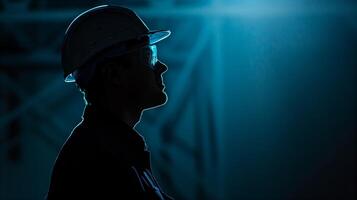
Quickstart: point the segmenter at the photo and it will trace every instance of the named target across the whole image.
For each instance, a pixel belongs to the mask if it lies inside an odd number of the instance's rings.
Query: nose
[[[155,72],[156,70],[158,74],[162,74],[167,71],[168,67],[166,66],[167,65],[158,60],[155,66]]]

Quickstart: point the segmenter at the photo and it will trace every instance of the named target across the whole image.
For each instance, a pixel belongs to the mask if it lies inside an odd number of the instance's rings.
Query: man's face
[[[157,106],[164,104],[167,100],[167,96],[165,92],[164,93],[165,86],[163,82],[162,74],[167,70],[167,66],[163,63],[158,60],[157,57],[156,46],[153,45],[144,47],[130,54],[130,66],[126,67],[122,77],[122,82],[125,87],[126,92],[129,103],[137,104],[143,109],[149,108]]]

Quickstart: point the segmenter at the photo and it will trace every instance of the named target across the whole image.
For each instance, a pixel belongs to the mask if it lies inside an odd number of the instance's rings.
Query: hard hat
[[[78,74],[78,69],[82,69],[84,66],[93,65],[96,59],[105,55],[118,56],[133,49],[154,44],[168,37],[172,33],[168,30],[162,30],[150,31],[145,24],[135,12],[125,7],[109,5],[103,5],[101,6],[97,6],[82,13],[74,19],[66,30],[62,48],[62,65],[64,73],[65,82],[75,82]],[[94,70],[89,67],[90,68],[83,71],[91,72]]]

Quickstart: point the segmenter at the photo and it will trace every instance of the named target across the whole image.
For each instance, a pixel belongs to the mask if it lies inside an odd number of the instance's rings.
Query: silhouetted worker
[[[170,35],[170,31],[150,31],[144,23],[134,12],[129,9],[117,6],[100,6],[91,9],[78,16],[69,26],[66,32],[62,50],[62,62],[66,82],[75,82],[85,96],[86,104],[81,123],[77,125],[63,146],[57,158],[52,174],[50,186],[47,196],[48,200],[61,199],[131,199],[135,200],[144,199],[172,199],[161,190],[151,172],[150,155],[143,138],[133,129],[140,119],[143,110],[164,104],[167,100],[161,75],[167,70],[167,66],[157,59],[157,50],[154,44]]]

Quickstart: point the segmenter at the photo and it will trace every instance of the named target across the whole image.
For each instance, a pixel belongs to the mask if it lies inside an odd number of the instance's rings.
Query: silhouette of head
[[[162,75],[167,69],[166,65],[157,60],[156,43],[170,36],[170,30],[150,30],[138,15],[133,11],[125,7],[110,5],[102,5],[90,9],[77,16],[70,24],[66,31],[62,49],[62,65],[64,72],[64,77],[66,82],[75,82],[84,93],[87,103],[99,106],[108,104],[111,109],[115,106],[137,107],[141,109],[149,108],[164,104],[166,101],[167,97],[163,89]]]

